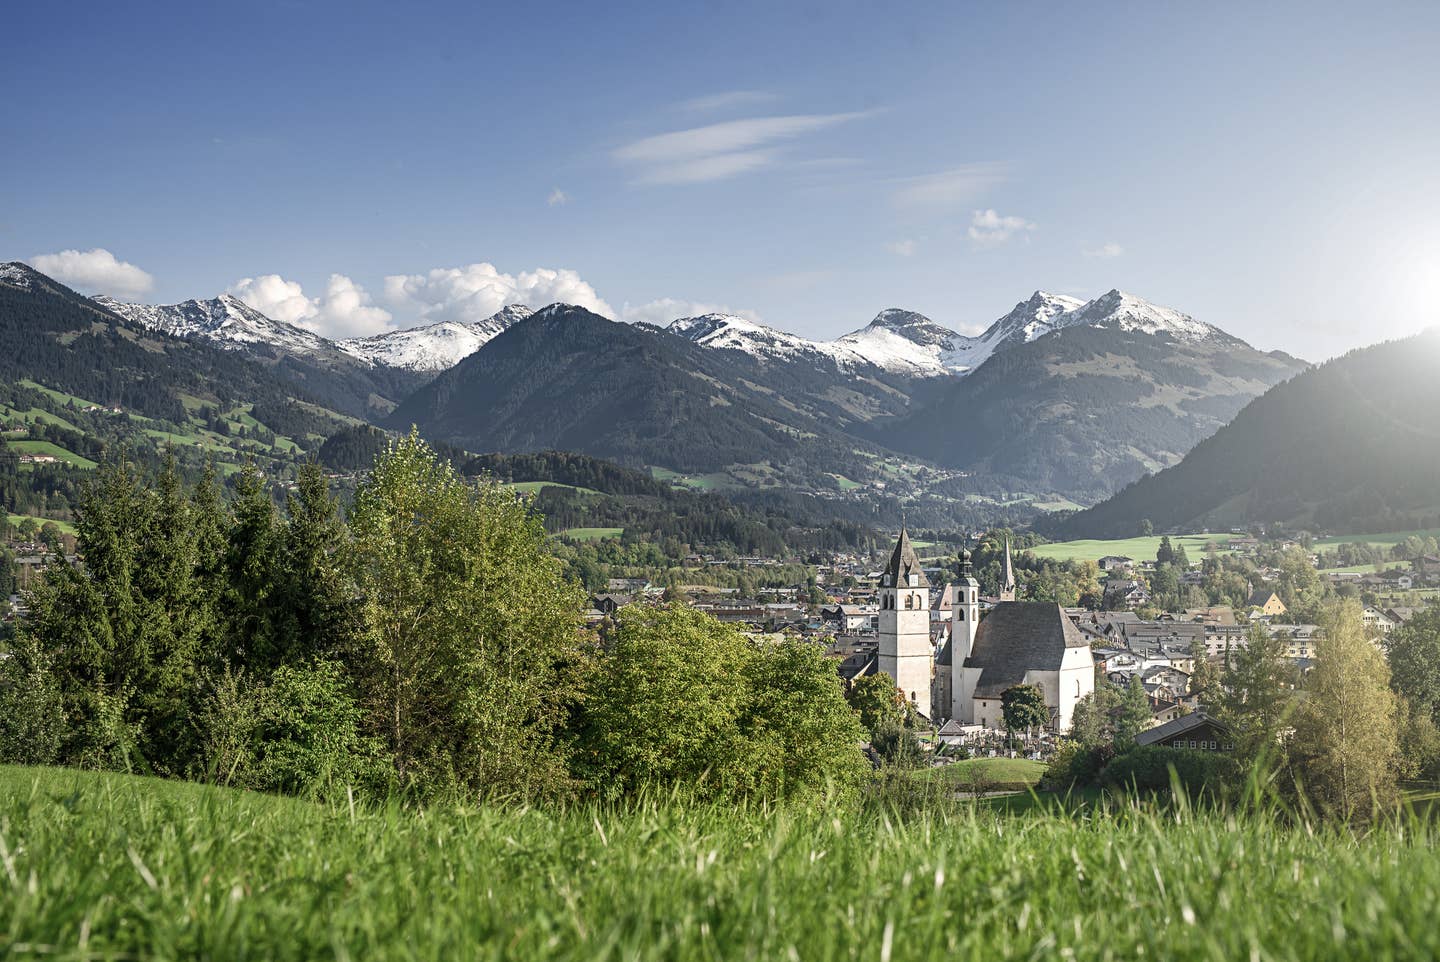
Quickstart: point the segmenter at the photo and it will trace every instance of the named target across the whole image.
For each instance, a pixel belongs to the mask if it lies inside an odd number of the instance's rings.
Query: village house
[[[1286,613],[1287,608],[1276,593],[1271,590],[1263,588],[1258,588],[1252,594],[1247,604],[1252,613],[1252,617],[1276,617]]]
[[[1140,746],[1159,745],[1176,748],[1224,752],[1232,752],[1234,748],[1232,735],[1225,726],[1201,710],[1179,716],[1168,722],[1140,733],[1136,738],[1136,744]]]

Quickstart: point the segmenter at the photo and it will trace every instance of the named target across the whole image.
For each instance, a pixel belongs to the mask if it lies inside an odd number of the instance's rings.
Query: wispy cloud
[[[565,205],[570,199],[568,193],[557,187],[552,189],[546,200],[547,205],[552,207]]]
[[[617,149],[611,154],[615,161],[636,170],[636,181],[644,183],[692,183],[725,179],[769,166],[778,159],[780,152],[776,145],[803,135],[816,132],[865,116],[864,112],[798,115],[741,119],[646,137]]]
[[[109,250],[97,248],[88,251],[70,249],[51,254],[36,255],[28,261],[35,269],[75,288],[122,297],[141,295],[153,287],[154,279],[149,273],[131,263],[118,260]]]
[[[1124,252],[1124,248],[1118,243],[1110,242],[1102,245],[1096,248],[1085,249],[1083,252],[1085,256],[1095,258],[1110,259],[1122,256]]]
[[[689,111],[704,112],[770,102],[777,99],[774,94],[759,90],[733,90],[696,97],[680,103],[681,108]]]
[[[1036,225],[1020,217],[1000,215],[995,209],[975,210],[967,234],[979,246],[997,246],[1006,242],[1015,236],[1034,230]]]
[[[910,257],[916,252],[917,246],[916,242],[912,239],[905,239],[891,242],[885,245],[887,251],[898,256],[905,257]]]
[[[1007,179],[1008,169],[1004,163],[982,162],[964,165],[935,173],[896,180],[895,201],[902,206],[937,208],[948,208],[971,205],[987,191]]]

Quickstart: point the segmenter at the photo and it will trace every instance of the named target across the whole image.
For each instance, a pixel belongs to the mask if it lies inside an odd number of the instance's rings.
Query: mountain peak
[[[511,303],[488,318],[474,322],[442,321],[410,329],[389,331],[365,337],[348,339],[337,342],[339,350],[368,363],[426,373],[434,373],[448,369],[478,350],[496,336],[519,322],[536,315],[528,306]]]
[[[1103,294],[1067,315],[1068,326],[1079,324],[1152,334],[1166,334],[1181,340],[1203,340],[1222,333],[1219,329],[1174,309],[1161,306],[1117,288]]]
[[[37,280],[45,279],[45,275],[37,271],[29,265],[19,261],[12,261],[0,263],[0,282],[11,286],[29,289]]]
[[[92,299],[115,313],[146,328],[182,338],[198,338],[210,341],[226,349],[237,349],[248,346],[263,345],[291,354],[312,354],[327,348],[327,342],[319,335],[291,324],[270,318],[231,294],[224,293],[207,300],[193,299],[170,305],[150,305],[126,302],[103,294]]]

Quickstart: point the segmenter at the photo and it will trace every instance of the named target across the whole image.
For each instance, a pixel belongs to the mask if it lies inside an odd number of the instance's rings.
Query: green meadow
[[[1027,549],[1036,556],[1061,561],[1097,560],[1110,555],[1129,557],[1137,561],[1154,559],[1160,545],[1161,535],[1115,540],[1081,540],[1046,544]],[[1213,542],[1222,551],[1231,534],[1204,534],[1195,535],[1171,536],[1171,543],[1177,546],[1183,545],[1192,562],[1203,558],[1207,545]]]
[[[1344,829],[1291,826],[1266,816],[1226,817],[1187,810],[1092,806],[1080,814],[1039,806],[1015,812],[962,801],[910,814],[878,803],[771,809],[655,802],[626,810],[586,807],[558,810],[449,804],[418,810],[313,803],[174,782],[54,769],[0,768],[0,956],[9,958],[112,959],[702,960],[1141,959],[1203,960],[1420,959],[1440,956],[1440,928],[1432,923],[1440,888],[1435,829],[1419,819],[1357,835]]]

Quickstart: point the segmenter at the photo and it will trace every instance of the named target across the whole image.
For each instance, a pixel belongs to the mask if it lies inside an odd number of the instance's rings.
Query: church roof
[[[883,583],[888,586],[908,586],[911,573],[918,576],[916,586],[929,588],[929,584],[908,536],[908,532],[903,528],[884,572],[888,577]]]
[[[1088,641],[1080,630],[1072,623],[1058,604],[1047,602],[1008,602],[1000,602],[979,624],[971,656],[964,661],[964,667],[983,669],[975,690],[976,697],[999,697],[1005,689],[1023,683],[1027,671],[1058,671],[1067,649],[1089,647]]]

